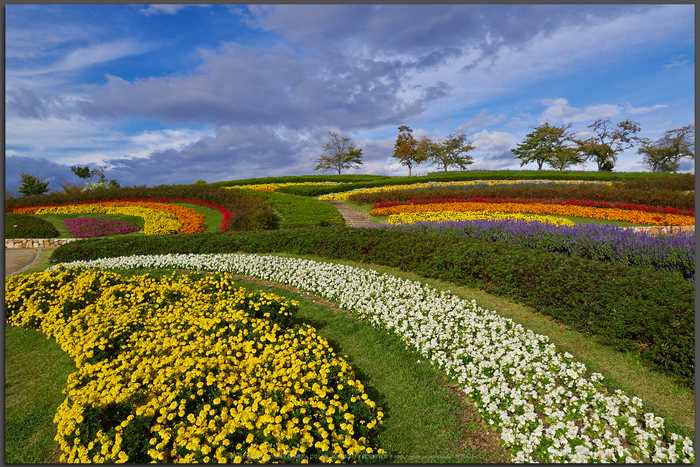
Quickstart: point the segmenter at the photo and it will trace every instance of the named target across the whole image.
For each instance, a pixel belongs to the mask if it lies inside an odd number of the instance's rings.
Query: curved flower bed
[[[453,203],[460,202],[506,203],[522,203],[526,204],[535,203],[566,205],[583,206],[605,208],[613,208],[634,210],[638,210],[648,212],[657,212],[694,217],[694,211],[690,210],[684,210],[667,207],[645,206],[632,204],[618,203],[610,203],[598,201],[564,200],[521,199],[509,198],[505,199],[497,198],[493,198],[472,197],[470,198],[448,198],[426,199],[412,199],[405,201],[386,201],[375,203],[372,208],[380,208],[391,207],[400,205],[419,204]]]
[[[272,192],[277,190],[277,188],[291,186],[297,186],[310,185],[325,186],[338,185],[338,182],[299,182],[295,183],[274,183],[262,184],[240,185],[225,187],[223,188],[230,189],[247,189],[251,190]]]
[[[449,232],[480,240],[505,242],[537,249],[572,255],[595,260],[624,264],[649,266],[659,270],[679,271],[687,279],[694,280],[695,262],[695,233],[688,233],[676,235],[653,235],[646,232],[637,232],[612,225],[579,224],[572,226],[555,226],[537,222],[524,222],[509,220],[487,220],[432,222],[418,222],[411,224],[396,225],[376,224],[372,228],[392,228],[404,230],[436,232]]]
[[[505,203],[483,202],[446,202],[444,203],[416,204],[407,204],[374,209],[368,214],[378,216],[388,216],[398,214],[449,211],[455,212],[478,211],[489,211],[515,213],[544,214],[581,217],[604,220],[624,221],[638,224],[661,225],[695,225],[695,217],[691,216],[613,208],[602,208],[587,206],[566,205],[545,203]]]
[[[139,226],[129,222],[119,219],[91,217],[89,218],[82,218],[66,219],[63,221],[70,233],[77,238],[90,238],[109,235],[124,234],[132,232],[136,232],[140,230]]]
[[[125,278],[110,272],[60,268],[53,271],[9,278],[5,285],[6,324],[39,329],[58,343],[75,361],[78,370],[69,376],[66,399],[55,415],[62,452],[61,462],[259,462],[340,461],[375,453],[380,456],[385,452],[370,443],[383,414],[369,398],[351,368],[309,325],[291,326],[291,317],[299,305],[272,294],[247,292],[233,286],[232,278],[226,273],[195,280],[185,276],[155,279],[148,275]]]
[[[436,182],[419,183],[402,185],[385,186],[372,188],[362,188],[346,192],[323,195],[318,198],[320,200],[344,200],[355,194],[362,193],[376,193],[388,191],[426,188],[437,187],[451,187],[477,185],[502,185],[525,184],[589,184],[610,186],[613,182],[570,180],[476,180],[472,181]]]
[[[409,224],[413,224],[417,222],[437,222],[460,221],[487,220],[496,220],[521,221],[529,223],[543,223],[561,226],[571,226],[576,225],[571,220],[544,215],[522,214],[518,213],[514,214],[500,212],[484,211],[468,211],[464,212],[450,211],[430,211],[426,212],[404,213],[390,215],[387,222],[392,225]]]
[[[171,198],[124,198],[122,199],[116,199],[101,201],[100,202],[132,201],[137,202],[158,202],[162,203],[179,202],[198,204],[219,210],[223,217],[221,226],[219,231],[227,231],[232,214],[225,207],[212,203],[204,201],[191,199]],[[32,206],[32,208],[61,206],[96,203],[98,201],[75,201],[68,203],[55,203]],[[19,213],[18,210],[25,208],[19,207],[6,207],[5,210]]]
[[[71,214],[94,213],[134,215],[143,218],[145,222],[144,231],[146,235],[186,234],[205,232],[204,216],[191,209],[166,203],[162,203],[139,201],[111,201],[106,202],[71,204],[49,207],[34,206],[14,208],[14,212],[21,214],[31,213],[36,214]]]
[[[490,426],[500,431],[503,444],[511,451],[513,462],[694,462],[694,445],[691,439],[666,432],[663,419],[644,412],[640,398],[631,398],[618,391],[609,394],[601,383],[602,375],[594,373],[587,377],[585,365],[574,361],[569,353],[560,354],[546,336],[536,334],[507,319],[467,301],[416,282],[349,266],[283,257],[247,255],[163,255],[159,256],[132,256],[71,263],[71,265],[94,268],[177,268],[231,272],[287,284],[334,301],[360,318],[393,332],[446,372],[448,376],[459,384]]]

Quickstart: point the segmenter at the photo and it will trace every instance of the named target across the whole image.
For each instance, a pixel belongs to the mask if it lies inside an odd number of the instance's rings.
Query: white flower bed
[[[449,293],[440,292],[427,285],[368,270],[341,265],[286,257],[234,254],[135,256],[66,263],[62,266],[81,266],[89,268],[172,268],[228,272],[286,284],[333,301],[359,318],[393,331],[461,385],[469,400],[475,404],[489,426],[500,431],[502,441],[513,454],[512,462],[690,462],[694,462],[693,440],[671,433],[669,442],[664,440],[664,420],[644,411],[640,398],[630,398],[619,391],[609,394],[601,383],[602,375],[594,373],[587,379],[585,365],[574,361],[569,353],[560,354],[546,336],[535,334],[510,320]]]

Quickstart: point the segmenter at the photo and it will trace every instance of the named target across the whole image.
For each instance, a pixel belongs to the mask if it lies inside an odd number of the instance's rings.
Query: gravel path
[[[35,263],[41,257],[41,250],[36,248],[24,248],[22,249],[5,249],[5,271],[6,277],[22,271]]]

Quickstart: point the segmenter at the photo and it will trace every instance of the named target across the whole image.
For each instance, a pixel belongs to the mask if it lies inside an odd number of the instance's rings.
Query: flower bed
[[[287,284],[334,301],[360,318],[397,334],[408,345],[414,347],[461,386],[469,400],[473,402],[489,426],[500,431],[502,443],[512,452],[512,462],[694,462],[694,445],[691,439],[666,432],[663,419],[644,412],[642,401],[618,391],[609,394],[601,383],[602,376],[596,373],[586,376],[586,366],[574,361],[569,353],[560,354],[546,336],[538,335],[509,320],[469,302],[419,283],[348,266],[282,257],[247,255],[165,255],[161,256],[133,256],[72,263],[78,266],[104,268],[177,268],[224,271]]]
[[[695,233],[685,233],[677,235],[654,235],[644,232],[637,232],[611,225],[582,224],[571,226],[555,226],[537,222],[525,222],[506,220],[472,220],[470,221],[436,222],[418,222],[407,225],[375,225],[374,228],[391,228],[404,230],[452,233],[479,240],[506,242],[546,251],[561,253],[584,258],[621,264],[649,266],[659,270],[679,271],[688,279],[694,279],[695,263]]]
[[[500,212],[484,211],[468,211],[464,212],[452,211],[429,211],[425,212],[414,212],[394,214],[390,215],[387,222],[392,225],[411,224],[418,222],[437,222],[460,221],[487,220],[499,220],[520,221],[530,223],[545,223],[560,226],[564,225],[569,226],[575,225],[573,221],[566,219],[543,215],[524,214],[518,213],[513,214]]]
[[[270,183],[260,184],[242,185],[228,186],[223,188],[230,189],[247,189],[251,190],[272,192],[276,190],[281,187],[296,186],[307,186],[311,185],[322,186],[329,186],[338,185],[341,183],[335,182],[298,182],[294,183]]]
[[[683,215],[614,208],[606,208],[546,203],[506,203],[484,202],[445,202],[443,203],[417,204],[405,204],[389,207],[375,208],[368,214],[378,216],[389,216],[395,214],[448,211],[455,212],[480,211],[488,211],[514,213],[542,214],[581,217],[604,220],[624,221],[632,223],[654,225],[695,225],[695,220],[694,216]]]
[[[468,202],[499,203],[522,203],[526,204],[533,203],[584,206],[593,207],[638,210],[646,212],[657,212],[687,216],[694,216],[694,211],[690,210],[684,210],[668,207],[645,206],[625,203],[610,203],[598,201],[564,200],[522,199],[516,199],[510,198],[506,199],[496,198],[470,197],[472,198],[449,198],[427,199],[412,199],[404,201],[400,200],[392,201],[385,201],[374,203],[373,209],[412,204],[428,204],[445,203]]]
[[[140,202],[152,202],[165,203],[178,202],[198,204],[219,210],[223,214],[222,224],[219,231],[227,231],[232,214],[225,207],[212,203],[198,200],[174,198],[124,198],[122,199],[116,199],[100,201],[104,203],[121,201]],[[87,201],[75,201],[68,203],[54,203],[31,206],[31,208],[67,206],[68,205],[92,204],[97,201],[89,200]],[[28,208],[14,207],[5,207],[6,212],[11,211],[19,213],[19,210]]]
[[[14,213],[23,214],[29,213],[38,214],[71,214],[94,213],[134,215],[143,218],[145,222],[144,232],[147,235],[187,234],[205,232],[205,227],[203,223],[204,216],[191,209],[166,203],[161,203],[141,201],[111,201],[107,202],[87,203],[72,203],[59,206],[45,207],[39,206],[19,207],[14,209]]]
[[[407,190],[427,188],[450,187],[471,186],[486,185],[484,186],[505,185],[538,184],[574,184],[599,185],[610,186],[613,182],[573,180],[477,180],[473,181],[433,182],[386,186],[371,188],[362,188],[345,192],[329,194],[319,197],[319,200],[342,200],[347,199],[353,195],[363,193],[376,193],[399,190]]]
[[[129,222],[120,219],[100,218],[91,217],[89,218],[82,218],[66,219],[63,221],[70,233],[77,238],[88,238],[136,232],[140,230],[139,226]]]
[[[61,462],[278,462],[350,460],[359,456],[382,455],[383,451],[371,443],[383,413],[366,394],[351,368],[309,325],[291,326],[291,317],[299,304],[268,293],[249,293],[234,286],[230,275],[222,274],[195,280],[185,276],[156,279],[148,275],[125,278],[110,272],[60,268],[53,271],[9,278],[5,285],[6,324],[34,328],[53,338],[75,360],[78,370],[69,376],[66,399],[55,416],[62,453]]]

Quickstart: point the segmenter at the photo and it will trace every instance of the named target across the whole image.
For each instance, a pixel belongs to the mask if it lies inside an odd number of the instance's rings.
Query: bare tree
[[[317,165],[314,169],[323,171],[336,170],[339,176],[342,169],[359,168],[362,163],[362,149],[357,148],[351,143],[351,139],[346,137],[340,137],[337,132],[329,131],[329,140],[323,147],[323,153],[316,159]]]

